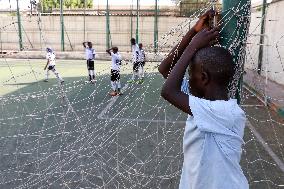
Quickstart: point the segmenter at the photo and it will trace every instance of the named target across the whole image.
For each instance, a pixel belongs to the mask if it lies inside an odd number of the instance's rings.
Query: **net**
[[[172,46],[178,45],[181,38],[195,22],[200,14],[212,7],[213,3],[208,3],[183,20],[179,23],[171,23],[172,27],[163,35],[158,40],[159,51],[155,54],[149,52],[154,48],[154,44],[145,45],[146,57],[153,57],[153,62],[147,62],[145,68],[145,81],[142,85],[125,83],[131,77],[132,69],[130,60],[125,59],[121,72],[124,96],[109,98],[108,93],[110,89],[109,72],[110,61],[96,60],[96,71],[97,81],[94,85],[85,82],[85,63],[81,60],[57,60],[57,68],[65,80],[63,85],[52,79],[47,83],[42,82],[44,75],[42,69],[45,61],[31,59],[28,52],[23,52],[24,60],[16,59],[10,59],[5,56],[1,59],[1,83],[0,152],[0,182],[1,188],[155,188],[170,189],[178,187],[183,159],[182,152],[182,141],[186,115],[176,109],[160,98],[161,87],[164,81],[157,71],[157,65]],[[249,121],[245,131],[243,155],[241,163],[243,170],[249,181],[251,188],[280,188],[284,186],[283,165],[283,120],[260,101],[252,90],[246,89],[242,95],[242,106],[245,110]],[[232,53],[239,47],[239,54],[235,56],[237,72],[235,76],[235,80],[230,91],[233,97],[238,90],[237,83],[242,76],[245,61],[250,69],[257,72],[254,47],[261,44],[255,44],[255,39],[253,35],[249,36],[246,48],[242,45],[247,41],[245,36],[241,42],[240,35],[247,35],[250,27],[250,34],[259,29],[260,25],[250,26],[248,19],[239,14],[242,10],[249,11],[249,3],[244,5],[237,4],[219,21],[223,28],[232,18],[237,18],[239,25],[244,23],[244,28],[236,27],[234,31],[237,37],[227,40],[232,42],[228,47]],[[42,26],[46,24],[38,15],[30,20],[37,25],[43,48],[53,43],[48,30],[43,30]],[[283,66],[283,59],[281,55],[283,48],[283,35],[274,46],[265,46],[264,51],[276,51],[279,57],[277,62]],[[9,25],[1,26],[1,33],[7,34],[11,30],[17,31],[15,16]],[[23,40],[25,50],[34,49],[26,36]],[[259,77],[254,83],[261,83],[263,78]],[[121,42],[112,40],[118,47]],[[70,42],[76,37],[69,35]],[[280,96],[276,101],[284,101]],[[262,70],[269,72],[269,67]],[[264,94],[265,99],[271,98]],[[72,25],[71,19],[68,24]],[[279,72],[283,74],[282,68]]]

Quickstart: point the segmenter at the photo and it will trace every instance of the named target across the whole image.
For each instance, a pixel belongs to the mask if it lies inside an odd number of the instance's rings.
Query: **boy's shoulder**
[[[193,117],[194,122],[198,128],[202,131],[220,134],[224,134],[227,136],[240,136],[243,134],[243,130],[245,126],[246,118],[244,111],[240,107],[237,103],[237,99],[223,100],[215,100],[215,101],[204,99],[189,95],[189,104]]]
[[[211,112],[213,117],[214,115],[223,117],[230,116],[244,116],[245,118],[245,114],[244,112],[238,104],[236,99],[222,100],[209,100],[201,98],[196,97],[191,95],[189,95],[189,102],[190,108],[193,112],[196,111],[200,111],[207,112],[209,115]]]
[[[49,52],[45,55],[47,56],[51,56],[56,54]]]
[[[117,57],[121,56],[120,55],[120,53],[119,52],[115,53],[111,52],[111,55]]]

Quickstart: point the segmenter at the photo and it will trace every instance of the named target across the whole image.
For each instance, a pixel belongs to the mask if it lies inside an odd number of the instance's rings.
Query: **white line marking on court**
[[[243,105],[239,105],[242,107],[264,107],[266,105],[259,105],[255,104],[257,105],[251,104],[245,104]]]
[[[249,128],[253,133],[257,139],[264,148],[267,153],[268,153],[278,166],[283,173],[284,171],[284,164],[281,160],[273,151],[264,140],[262,137],[256,130],[249,121],[247,121],[247,125]],[[118,98],[118,96],[111,98],[110,102],[102,111],[98,116],[99,119],[110,120],[122,120],[127,121],[146,122],[158,122],[177,123],[186,123],[183,121],[174,121],[156,120],[138,119],[119,118],[105,118],[104,116],[105,114],[117,100]],[[124,91],[128,86],[128,84],[126,84],[123,88]]]
[[[113,96],[109,103],[100,113],[97,117],[98,119],[107,120],[112,120],[125,121],[142,122],[149,122],[162,123],[160,122],[167,123],[178,123],[185,124],[185,121],[174,121],[158,120],[141,119],[122,118],[113,118],[105,117],[105,115],[110,108],[112,107],[119,97],[120,96],[115,96],[114,98]],[[123,91],[127,89],[128,85],[127,83],[122,89]]]
[[[117,100],[119,96],[114,96],[116,97],[112,97],[112,100],[111,98],[110,102],[102,111],[97,117],[100,119],[104,119],[104,116],[106,113]],[[122,89],[122,91],[126,90],[128,86],[128,84],[126,84]]]
[[[263,147],[267,153],[268,153],[278,166],[281,170],[283,173],[284,171],[284,164],[281,160],[272,150],[269,146],[264,140],[262,137],[252,125],[248,120],[247,123],[246,123],[249,128],[253,133],[257,139]]]
[[[98,119],[111,120],[126,121],[141,122],[147,122],[162,123],[160,122],[165,123],[177,123],[184,124],[187,122],[183,121],[173,121],[161,120],[157,120],[141,119],[137,119],[121,118],[100,118]]]

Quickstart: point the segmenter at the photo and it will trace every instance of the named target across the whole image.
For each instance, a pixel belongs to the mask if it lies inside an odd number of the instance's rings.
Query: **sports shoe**
[[[44,82],[48,82],[48,79],[45,79]]]
[[[124,94],[120,92],[119,92],[118,91],[117,96],[120,96]]]
[[[116,96],[118,94],[114,91],[113,91],[108,94],[111,96]]]
[[[128,80],[127,83],[133,83],[135,81],[131,79],[132,80]]]
[[[60,81],[60,84],[63,84],[64,82],[64,80]]]
[[[137,83],[138,84],[143,84],[144,81],[141,79],[142,80],[138,80]]]

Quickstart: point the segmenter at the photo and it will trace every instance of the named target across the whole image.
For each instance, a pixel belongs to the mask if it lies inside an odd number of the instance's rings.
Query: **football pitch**
[[[1,103],[0,116],[0,188],[105,188],[109,189],[120,188],[148,188],[173,189],[177,188],[183,160],[182,151],[183,132],[187,115],[170,105],[159,96],[163,80],[156,67],[157,63],[146,63],[146,69],[145,80],[143,84],[127,84],[127,80],[131,79],[132,69],[130,64],[121,66],[121,79],[123,95],[118,97],[110,97],[110,61],[95,61],[96,83],[92,84],[85,82],[88,78],[85,60],[57,60],[56,68],[65,81],[61,86],[51,72],[49,82],[43,82],[45,77],[43,69],[46,64],[46,60],[28,60],[0,59],[0,80],[1,84],[0,93]],[[250,184],[250,188],[257,189],[284,188],[284,173],[281,166],[284,160],[284,138],[280,135],[284,132],[283,119],[263,105],[251,92],[245,90],[243,94],[242,106],[246,113],[250,125],[245,130],[243,154],[241,164],[244,172]]]

